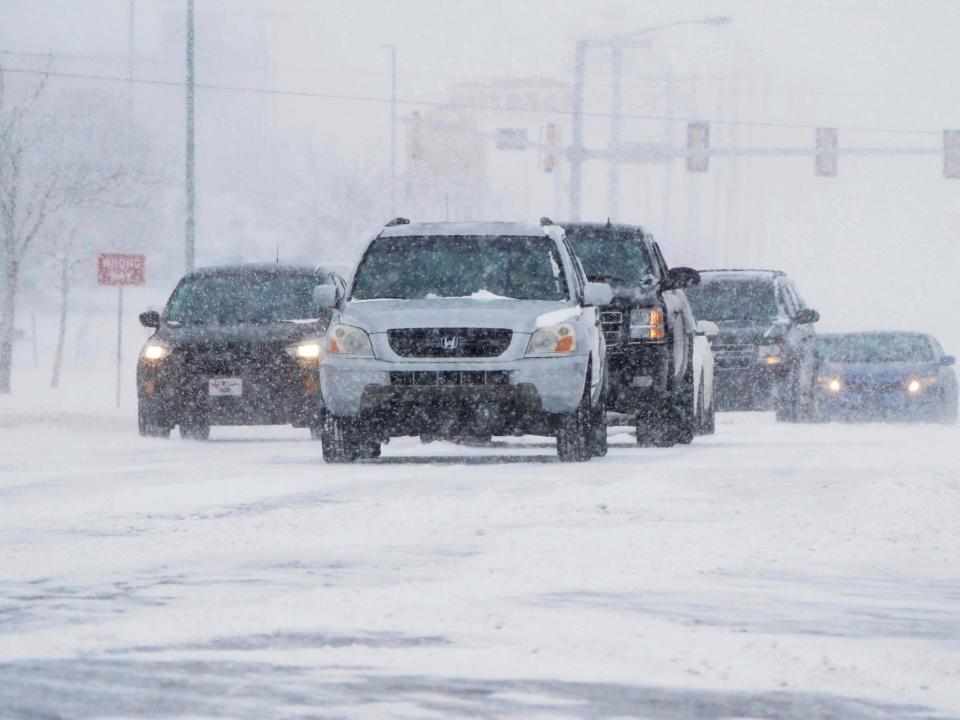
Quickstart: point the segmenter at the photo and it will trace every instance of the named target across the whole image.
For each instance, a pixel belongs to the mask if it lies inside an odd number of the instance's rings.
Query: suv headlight
[[[292,357],[299,360],[308,361],[318,360],[322,352],[322,340],[317,338],[304,339],[297,343],[285,347],[285,352]]]
[[[575,351],[577,345],[575,328],[567,322],[555,325],[537,329],[532,335],[525,355],[544,355],[568,353]]]
[[[783,351],[780,345],[776,344],[766,344],[757,346],[758,359],[768,365],[779,365],[783,360]]]
[[[372,357],[373,353],[372,345],[368,334],[362,329],[348,325],[336,324],[329,329],[326,336],[326,351],[332,355],[346,355]]]
[[[141,358],[149,362],[158,362],[169,356],[171,352],[171,347],[165,343],[155,340],[151,340],[146,343],[141,351]]]
[[[631,340],[650,341],[663,341],[666,336],[665,330],[664,313],[661,308],[635,308],[630,311],[629,336]]]

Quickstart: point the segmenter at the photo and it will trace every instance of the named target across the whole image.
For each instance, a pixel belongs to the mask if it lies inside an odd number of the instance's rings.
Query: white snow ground
[[[618,430],[609,457],[583,465],[559,464],[552,445],[533,438],[482,449],[394,440],[380,461],[350,466],[328,466],[306,432],[283,428],[215,429],[209,444],[137,438],[131,410],[111,412],[109,390],[63,402],[78,381],[74,374],[57,401],[25,391],[0,400],[0,718],[269,718],[343,717],[666,718],[960,718],[960,428],[896,425],[777,425],[768,414],[721,414],[718,434],[672,450],[638,449]]]

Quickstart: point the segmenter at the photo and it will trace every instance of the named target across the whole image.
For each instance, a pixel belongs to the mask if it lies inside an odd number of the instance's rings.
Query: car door
[[[794,354],[798,362],[800,388],[805,391],[811,391],[815,384],[816,367],[815,329],[813,323],[799,324],[795,322],[797,314],[806,306],[796,287],[790,279],[785,279],[780,282],[787,305],[788,316],[791,320],[791,332]]]
[[[674,386],[687,370],[687,364],[692,350],[691,346],[693,334],[693,314],[685,295],[682,290],[666,290],[661,293],[664,302],[668,332],[672,343],[674,376],[673,382]],[[669,268],[657,243],[651,239],[651,249],[659,270],[661,279],[665,279],[668,275]]]
[[[563,245],[570,258],[574,270],[573,275],[573,285],[576,299],[584,314],[585,323],[590,329],[590,346],[596,360],[591,366],[591,397],[595,400],[605,381],[606,364],[605,360],[606,356],[605,340],[600,319],[600,307],[584,306],[585,289],[588,280],[580,260],[573,250],[568,239],[564,236]]]

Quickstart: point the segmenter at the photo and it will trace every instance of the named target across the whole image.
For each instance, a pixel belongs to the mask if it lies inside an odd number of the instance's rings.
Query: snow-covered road
[[[718,435],[670,450],[636,449],[625,431],[615,431],[610,456],[584,465],[559,464],[552,445],[533,439],[481,448],[394,440],[379,462],[329,467],[304,431],[285,429],[215,429],[209,444],[140,439],[127,416],[34,412],[0,406],[0,718],[210,717],[813,718],[960,718],[960,428],[933,426],[778,425],[766,414],[721,414]]]

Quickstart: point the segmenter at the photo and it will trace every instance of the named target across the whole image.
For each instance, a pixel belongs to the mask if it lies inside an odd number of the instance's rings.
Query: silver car
[[[606,452],[606,425],[603,408],[606,379],[605,349],[598,308],[612,299],[609,285],[588,282],[560,227],[543,218],[542,223],[448,223],[412,224],[401,218],[390,222],[367,246],[345,297],[333,286],[318,287],[317,302],[335,309],[326,335],[320,369],[321,390],[325,408],[322,436],[324,459],[333,463],[379,456],[381,443],[396,435],[455,439],[501,435],[541,434],[555,436],[561,461],[584,461]]]

